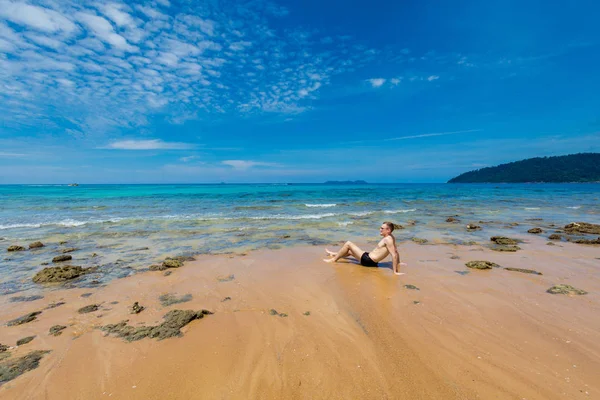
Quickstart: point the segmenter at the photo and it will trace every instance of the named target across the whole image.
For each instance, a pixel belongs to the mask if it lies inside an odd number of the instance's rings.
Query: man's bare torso
[[[385,242],[386,238],[384,238],[378,243],[376,248],[369,252],[369,256],[373,261],[377,263],[384,259],[389,255],[389,251],[387,247]],[[393,238],[392,236],[392,240],[394,240]]]

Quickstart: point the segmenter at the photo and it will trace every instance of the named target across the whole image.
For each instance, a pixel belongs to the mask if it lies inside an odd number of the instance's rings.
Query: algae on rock
[[[565,284],[558,284],[553,286],[547,290],[547,293],[554,294],[578,295],[584,295],[589,293],[585,291],[580,289],[574,288],[573,286]]]
[[[212,312],[205,310],[198,311],[186,310],[170,310],[164,317],[164,322],[156,326],[141,326],[135,327],[127,324],[127,319],[117,324],[110,324],[99,328],[109,335],[113,335],[130,342],[140,340],[147,337],[154,338],[160,340],[172,337],[182,336],[180,329],[194,320],[203,318],[204,315],[213,314]]]

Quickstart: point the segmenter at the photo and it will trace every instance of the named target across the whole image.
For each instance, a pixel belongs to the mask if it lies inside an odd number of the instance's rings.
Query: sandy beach
[[[0,326],[1,343],[13,346],[22,337],[36,335],[34,341],[11,350],[14,358],[34,350],[51,350],[41,360],[39,366],[0,387],[1,399],[347,399],[600,399],[600,385],[595,377],[600,369],[600,281],[598,277],[599,247],[564,243],[549,247],[543,237],[528,235],[517,253],[494,252],[482,246],[398,244],[406,275],[393,276],[390,261],[377,268],[365,268],[349,262],[323,263],[324,248],[316,246],[257,251],[244,255],[199,256],[166,276],[160,271],[136,274],[96,289],[47,290],[43,299],[9,304],[7,295],[2,298],[2,322],[42,309],[35,321],[17,326]],[[182,327],[182,336],[158,341],[149,337],[132,343],[107,335],[97,327],[128,319],[130,325],[157,325],[171,309],[192,310],[208,309],[213,313]],[[503,267],[530,268],[544,275],[533,275],[496,268],[485,270],[469,270],[464,263],[473,260],[489,260]],[[552,295],[545,290],[561,282],[589,292],[582,296]],[[191,301],[163,307],[157,297],[168,292],[178,296],[192,294]],[[48,329],[57,323],[68,326],[59,337],[49,336]],[[100,304],[98,311],[80,315],[76,310],[89,304]],[[136,301],[146,309],[138,314],[129,314],[129,307]],[[63,301],[65,305],[45,310],[49,303]]]

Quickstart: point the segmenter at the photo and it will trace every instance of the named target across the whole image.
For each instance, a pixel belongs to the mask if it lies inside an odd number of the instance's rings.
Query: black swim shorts
[[[376,267],[379,265],[371,259],[368,252],[364,252],[361,257],[360,264],[364,266],[371,267]]]

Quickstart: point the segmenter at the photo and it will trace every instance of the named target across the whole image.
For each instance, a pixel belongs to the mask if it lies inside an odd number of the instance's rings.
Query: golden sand
[[[568,244],[547,247],[540,238],[529,238],[518,253],[497,253],[479,246],[428,245],[404,243],[399,246],[406,275],[394,276],[389,262],[381,268],[366,268],[347,262],[325,264],[323,248],[311,247],[259,251],[243,256],[201,256],[165,277],[162,272],[148,272],[117,280],[102,288],[47,291],[44,299],[26,303],[8,303],[8,295],[1,299],[1,322],[46,307],[51,301],[66,301],[62,307],[43,311],[36,321],[16,327],[0,326],[0,343],[12,345],[23,336],[37,335],[35,340],[13,351],[16,356],[35,350],[51,350],[35,369],[0,387],[0,399],[465,399],[600,399],[600,259],[599,247]],[[148,338],[131,343],[106,335],[95,327],[128,319],[130,324],[158,324],[169,309],[205,309],[215,312],[182,328],[183,336],[159,341]],[[504,267],[530,268],[544,273],[540,276],[496,269],[459,274],[470,260],[490,260]],[[545,291],[556,283],[566,283],[590,292],[584,296],[551,295]],[[192,301],[162,308],[157,298],[164,293],[192,294]],[[94,303],[103,304],[98,312],[78,315],[77,308]],[[48,329],[56,323],[69,326],[60,337],[48,336]],[[131,316],[127,308],[137,301],[147,309]],[[222,283],[218,278],[234,274],[235,279]],[[269,314],[271,308],[288,317]],[[79,296],[86,292],[94,293],[86,299]]]

